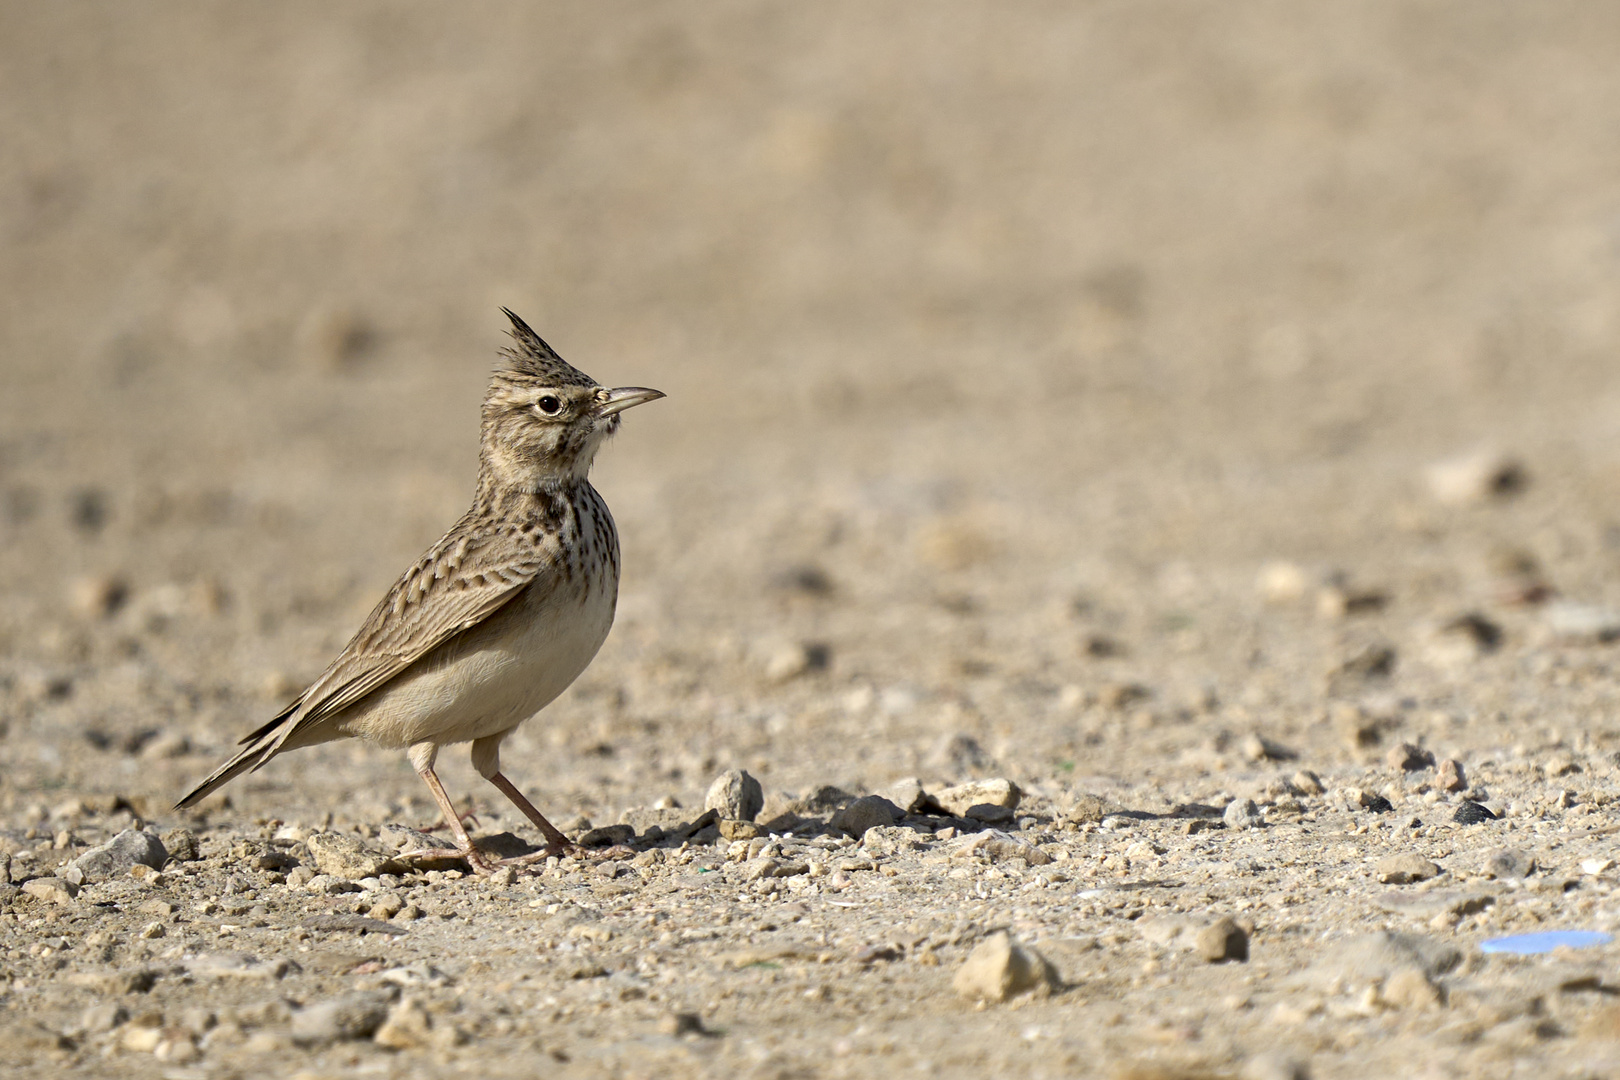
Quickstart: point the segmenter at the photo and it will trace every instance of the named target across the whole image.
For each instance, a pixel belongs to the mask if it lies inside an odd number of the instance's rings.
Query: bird
[[[405,852],[401,859],[461,858],[477,872],[578,850],[500,771],[500,746],[511,732],[558,697],[588,667],[608,635],[615,613],[620,572],[619,540],[609,508],[587,478],[593,459],[628,409],[666,396],[647,387],[606,388],[565,361],[517,315],[504,307],[514,345],[504,349],[482,404],[478,476],[471,508],[402,574],[329,666],[274,717],[241,739],[241,748],[174,805],[190,808],[237,776],[261,768],[283,752],[343,738],[359,738],[404,751],[430,790],[456,845]],[[441,747],[470,741],[472,764],[538,828],[546,844],[531,855],[499,859],[476,848],[434,769]]]

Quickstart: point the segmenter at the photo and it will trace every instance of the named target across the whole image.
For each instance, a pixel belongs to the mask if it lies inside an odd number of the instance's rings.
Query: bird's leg
[[[401,860],[453,858],[464,859],[475,872],[483,874],[493,873],[494,862],[475,847],[461,819],[433,768],[437,748],[424,742],[410,748],[410,757],[419,774],[430,789],[444,817],[444,822],[451,830],[458,845],[454,848],[423,849],[405,852],[398,856]]]
[[[538,851],[522,856],[500,860],[502,865],[520,865],[540,861],[552,856],[601,857],[622,857],[631,853],[623,848],[600,850],[586,849],[571,841],[541,814],[511,781],[499,769],[499,747],[507,732],[502,733],[474,740],[471,749],[471,758],[475,769],[503,793],[542,833],[546,844]]]
[[[540,829],[547,842],[541,850],[523,856],[501,860],[501,865],[517,865],[538,861],[554,855],[596,859],[613,859],[629,857],[635,853],[621,844],[608,848],[585,848],[570,840],[550,823],[502,773],[497,772],[487,778],[504,794]]]
[[[541,831],[546,841],[545,854],[573,854],[578,847],[546,819],[503,773],[498,771],[487,778]]]
[[[468,810],[457,813],[457,818],[465,828],[479,828],[481,823],[470,805]],[[418,827],[417,831],[430,834],[448,828],[446,820],[442,819]]]

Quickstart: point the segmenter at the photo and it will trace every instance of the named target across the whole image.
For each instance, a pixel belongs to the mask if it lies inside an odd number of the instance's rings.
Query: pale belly
[[[385,746],[404,747],[426,742],[442,745],[473,740],[511,730],[555,699],[585,670],[604,642],[614,618],[617,582],[601,576],[587,589],[566,588],[545,592],[532,586],[485,622],[391,681],[388,685],[347,711],[337,726],[342,733],[360,736]]]

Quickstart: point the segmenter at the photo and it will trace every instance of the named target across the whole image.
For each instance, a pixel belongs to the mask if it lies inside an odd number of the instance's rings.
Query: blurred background
[[[1324,706],[1323,674],[1368,642],[1393,641],[1404,662],[1437,622],[1495,601],[1510,570],[1596,604],[1614,601],[1620,515],[1620,8],[1580,3],[704,3],[665,4],[0,4],[0,581],[0,685],[13,746],[9,805],[66,782],[172,794],[322,667],[398,572],[465,509],[475,469],[478,404],[511,306],[576,365],[606,384],[655,385],[670,398],[631,416],[595,473],[626,538],[621,622],[596,667],[533,731],[514,771],[596,813],[669,790],[689,799],[718,764],[766,770],[767,787],[998,767],[1037,783],[1076,761],[1140,772],[1152,746],[1216,769],[1225,744],[1206,733],[1258,726],[1306,740]],[[309,781],[417,795],[402,760],[360,749],[305,752],[304,768],[270,768],[235,796],[285,810]],[[1414,707],[1523,725],[1510,683],[1416,660],[1377,691]],[[1518,480],[1438,499],[1422,470],[1435,461],[1495,448]],[[1492,615],[1511,642],[1536,638],[1514,609]],[[1352,601],[1322,617],[1311,599],[1325,581]]]

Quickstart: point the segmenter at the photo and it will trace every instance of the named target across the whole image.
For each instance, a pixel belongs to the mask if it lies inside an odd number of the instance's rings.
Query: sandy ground
[[[1620,637],[1620,15],[1604,4],[727,4],[651,6],[0,5],[0,845],[0,1041],[16,1076],[1244,1076],[1604,1076],[1620,1058],[1617,945],[1502,958],[1480,943],[1528,930],[1620,928],[1615,638]],[[631,859],[558,861],[506,881],[387,864],[398,830],[431,822],[434,809],[402,755],[339,744],[286,756],[185,816],[168,805],[323,666],[398,572],[466,507],[475,464],[477,404],[501,336],[504,303],[603,383],[659,386],[670,398],[632,413],[595,473],[625,541],[618,626],[579,684],[508,743],[507,771],[568,829],[629,823]],[[849,796],[905,797],[922,788],[1004,778],[1022,791],[1016,810],[914,813],[855,838],[832,817]],[[960,967],[1001,929],[1046,958],[1053,976],[1001,1003],[953,988]],[[74,859],[136,824],[166,838],[167,866],[72,882]],[[710,780],[731,767],[758,777],[767,799],[756,825],[699,822]],[[488,834],[533,832],[451,751],[443,775]],[[1247,939],[1247,960],[1206,961],[1199,932],[1224,917]]]

